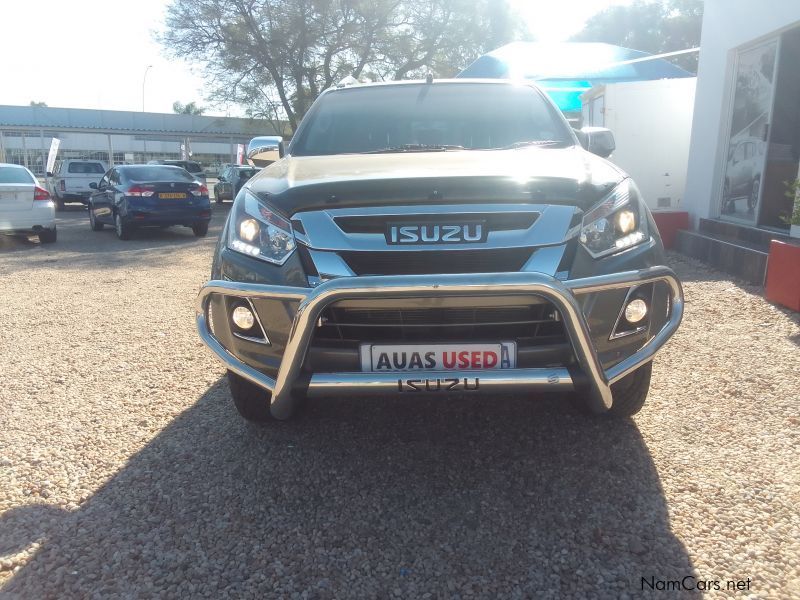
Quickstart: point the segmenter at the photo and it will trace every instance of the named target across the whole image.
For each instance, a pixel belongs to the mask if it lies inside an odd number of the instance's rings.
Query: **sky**
[[[173,101],[195,102],[207,108],[206,115],[242,116],[242,108],[235,106],[209,107],[204,97],[203,67],[168,57],[153,36],[162,27],[167,0],[0,0],[3,24],[0,35],[0,104],[25,105],[32,101],[44,101],[48,106],[158,112],[172,112]],[[562,41],[578,31],[590,16],[611,5],[628,4],[628,0],[507,0],[528,26],[536,39],[543,41]]]

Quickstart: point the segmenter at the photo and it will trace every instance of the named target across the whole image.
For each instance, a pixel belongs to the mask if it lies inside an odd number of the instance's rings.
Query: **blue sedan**
[[[211,215],[211,207],[208,188],[183,168],[163,165],[127,165],[111,168],[99,182],[90,184],[93,191],[89,200],[89,215],[91,228],[98,232],[106,225],[114,226],[119,239],[128,240],[136,229],[142,227],[166,227],[176,225],[190,227],[196,237],[203,237],[207,234]]]

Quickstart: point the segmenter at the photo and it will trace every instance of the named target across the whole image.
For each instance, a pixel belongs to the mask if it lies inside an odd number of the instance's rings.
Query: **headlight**
[[[580,242],[594,258],[618,252],[636,245],[648,239],[647,220],[638,189],[629,178],[622,182],[601,202],[584,214],[580,235]]]
[[[283,264],[295,249],[295,240],[290,222],[277,214],[248,190],[244,190],[234,204],[229,225],[228,246],[232,250],[276,264]]]

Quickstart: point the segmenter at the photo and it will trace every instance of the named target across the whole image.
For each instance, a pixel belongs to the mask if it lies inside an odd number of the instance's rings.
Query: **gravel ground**
[[[449,399],[445,401],[344,399],[312,402],[296,422],[259,427],[244,424],[230,403],[222,368],[199,343],[193,324],[193,299],[208,274],[214,239],[196,240],[186,228],[146,233],[125,244],[110,231],[92,233],[77,206],[59,218],[60,240],[53,246],[0,238],[0,348],[0,596],[11,598],[201,597],[302,598],[483,598],[632,597],[642,595],[642,578],[658,583],[690,576],[722,582],[708,597],[800,598],[800,461],[798,457],[800,346],[799,318],[767,304],[755,291],[675,255],[669,259],[686,283],[687,313],[683,326],[655,363],[651,396],[643,412],[630,422],[582,417],[556,398]],[[750,591],[723,591],[727,580],[749,580]],[[217,210],[212,233],[218,233],[225,212]]]

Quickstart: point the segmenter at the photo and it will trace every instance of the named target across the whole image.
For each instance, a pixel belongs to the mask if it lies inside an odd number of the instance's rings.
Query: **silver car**
[[[55,206],[48,191],[40,186],[34,176],[27,168],[12,164],[0,163],[0,233],[31,235],[37,235],[41,243],[51,243],[56,241],[57,237],[55,218]]]

